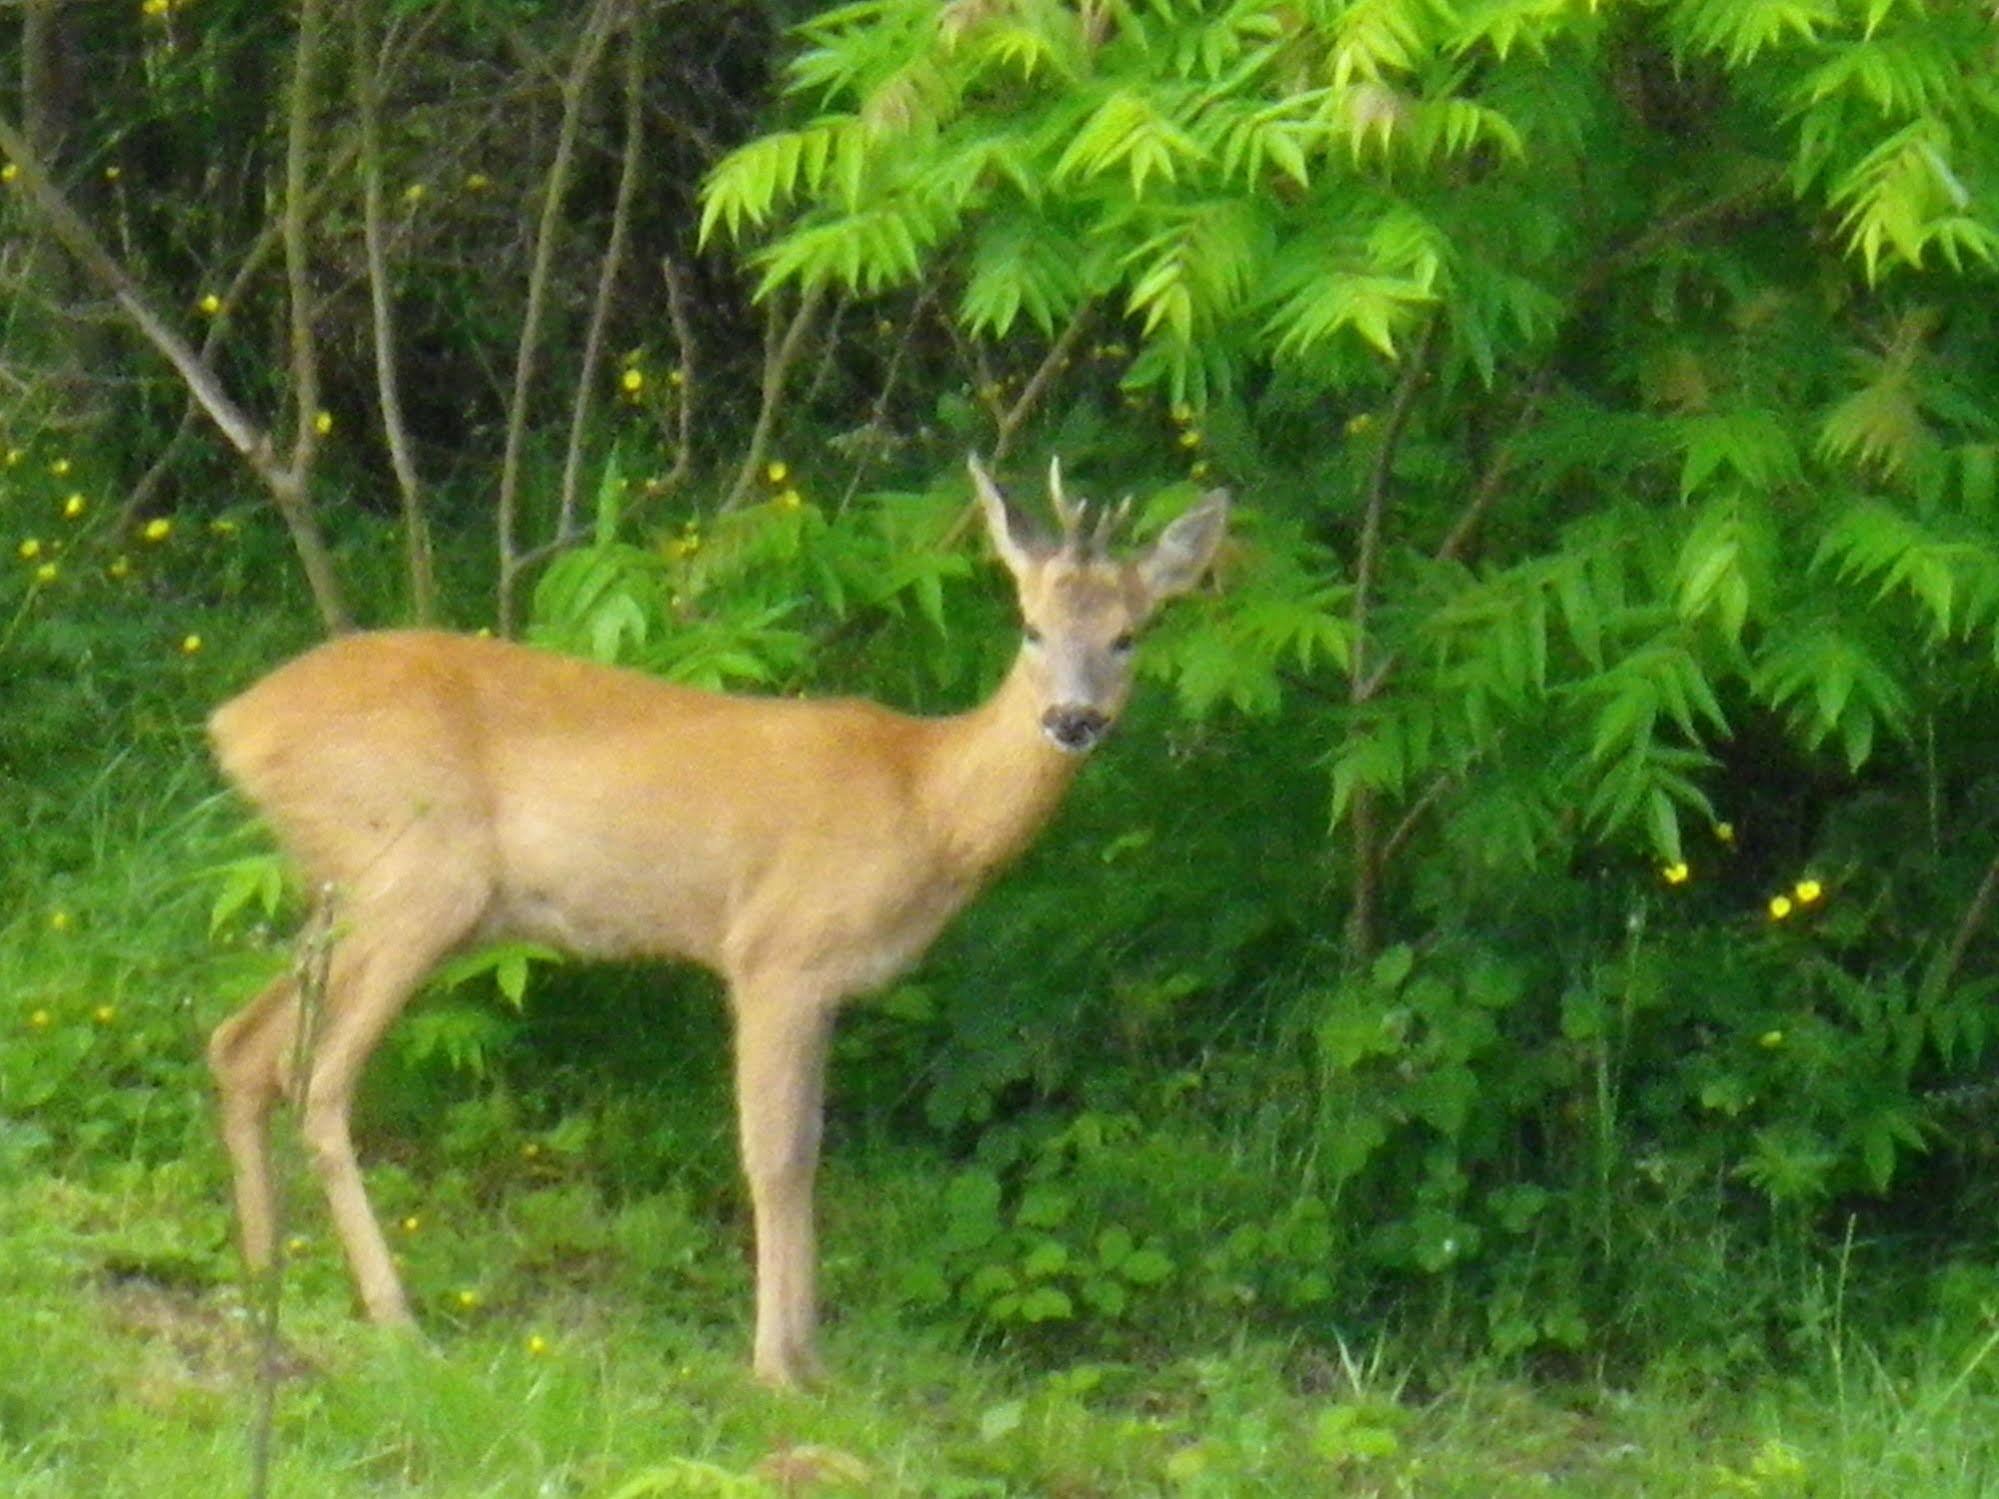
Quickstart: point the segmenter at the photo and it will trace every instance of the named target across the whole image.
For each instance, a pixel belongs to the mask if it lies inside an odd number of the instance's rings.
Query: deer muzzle
[[[1055,746],[1067,753],[1076,754],[1086,753],[1097,745],[1109,729],[1110,719],[1103,713],[1087,706],[1060,705],[1047,708],[1041,719],[1043,731]]]

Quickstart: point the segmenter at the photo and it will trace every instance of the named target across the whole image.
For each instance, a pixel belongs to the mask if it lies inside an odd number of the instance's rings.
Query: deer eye
[[[1041,646],[1043,638],[1041,631],[1033,625],[1025,625],[1023,629],[1023,636],[1026,643],[1033,646]]]
[[[1135,646],[1135,635],[1131,632],[1124,632],[1117,636],[1111,643],[1111,648],[1115,653],[1122,654],[1129,653]]]

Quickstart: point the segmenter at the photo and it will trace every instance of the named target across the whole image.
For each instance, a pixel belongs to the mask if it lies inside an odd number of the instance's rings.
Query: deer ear
[[[1210,491],[1192,508],[1167,527],[1151,548],[1137,563],[1139,577],[1156,602],[1192,590],[1211,564],[1225,530],[1230,501],[1227,490]]]
[[[985,517],[987,528],[996,552],[1011,572],[1018,577],[1045,558],[1049,549],[1038,528],[1003,495],[975,453],[968,456],[968,468]]]

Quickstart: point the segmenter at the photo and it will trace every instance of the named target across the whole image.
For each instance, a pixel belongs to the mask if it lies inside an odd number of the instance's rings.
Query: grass
[[[1848,1370],[1844,1400],[1833,1369],[1747,1388],[1585,1381],[1541,1385],[1468,1367],[1421,1396],[1392,1364],[1241,1341],[1140,1366],[1095,1363],[1047,1370],[952,1345],[865,1298],[831,1334],[837,1381],[821,1394],[772,1395],[747,1381],[741,1320],[573,1276],[511,1306],[430,1323],[424,1340],[377,1332],[352,1320],[337,1287],[308,1278],[288,1296],[275,1494],[448,1496],[846,1493],[876,1495],[1346,1494],[1496,1496],[1984,1494],[1999,1475],[1999,1436],[1989,1396],[1972,1397],[1962,1369]],[[246,1470],[255,1340],[234,1289],[132,1269],[129,1236],[165,1220],[205,1245],[219,1229],[215,1207],[187,1193],[196,1170],[147,1173],[92,1191],[46,1173],[10,1181],[0,1199],[0,1310],[11,1335],[0,1346],[0,1489],[25,1499],[109,1492],[169,1496],[240,1492]]]
[[[1974,1265],[1944,1295],[1859,1331],[1834,1314],[1781,1366],[1731,1360],[1727,1377],[1706,1375],[1698,1346],[1637,1373],[1495,1365],[1356,1327],[1351,1344],[1200,1308],[1112,1337],[1013,1345],[968,1340],[907,1295],[900,1272],[937,1242],[948,1163],[936,1147],[868,1128],[836,1137],[822,1187],[831,1385],[805,1396],[766,1393],[748,1380],[746,1229],[730,1144],[719,1023],[704,1012],[673,1021],[686,1075],[646,1095],[627,1076],[579,1122],[500,1073],[477,1076],[486,1030],[453,1030],[448,1012],[417,1025],[439,1057],[385,1056],[362,1116],[370,1179],[421,1311],[422,1339],[384,1335],[358,1322],[318,1204],[293,1157],[273,1494],[315,1496],[970,1495],[1409,1496],[1975,1496],[1999,1491],[1999,1385],[1992,1372],[1999,1281]],[[259,1349],[234,1267],[225,1171],[208,1117],[199,1051],[204,1030],[281,957],[254,933],[210,943],[211,869],[247,852],[186,727],[209,688],[148,708],[142,748],[99,764],[49,760],[8,816],[15,834],[0,879],[0,1493],[27,1499],[134,1493],[159,1499],[247,1492]],[[46,727],[48,755],[79,729]],[[588,1072],[560,1089],[589,1093]]]

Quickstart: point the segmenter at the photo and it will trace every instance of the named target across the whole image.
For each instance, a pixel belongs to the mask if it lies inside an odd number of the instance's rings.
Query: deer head
[[[1023,626],[1022,664],[1036,690],[1040,727],[1050,742],[1065,753],[1084,754],[1100,743],[1124,706],[1130,688],[1136,636],[1162,601],[1193,588],[1213,559],[1225,527],[1229,503],[1227,491],[1213,490],[1165,529],[1148,550],[1133,558],[1115,559],[1109,555],[1109,540],[1129,509],[1129,500],[1091,520],[1087,504],[1071,502],[1062,489],[1059,459],[1050,464],[1050,503],[1061,529],[1053,540],[1004,496],[974,454],[968,465],[996,552],[1015,580]]]

